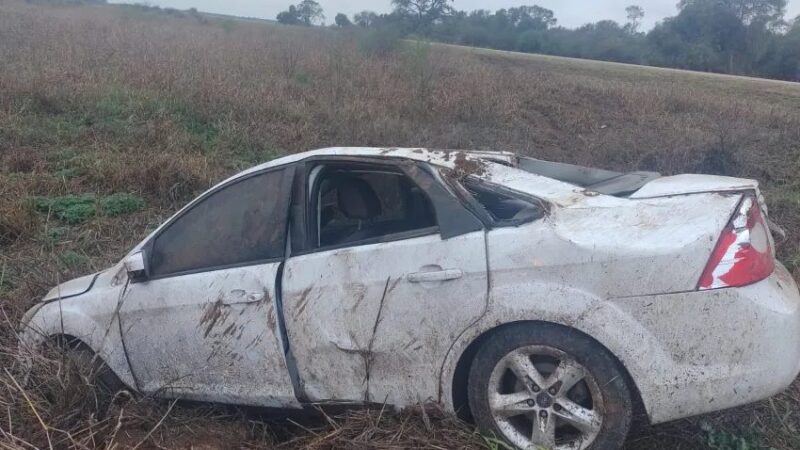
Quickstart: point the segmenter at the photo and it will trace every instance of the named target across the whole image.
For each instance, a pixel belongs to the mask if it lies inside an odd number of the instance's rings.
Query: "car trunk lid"
[[[766,219],[768,215],[767,205],[756,180],[723,176],[695,174],[683,174],[658,178],[647,183],[628,197],[632,199],[642,199],[704,193],[749,192],[754,192]],[[785,232],[772,222],[768,220],[768,225],[772,231],[785,237]]]
[[[694,174],[683,174],[674,176],[662,177],[651,181],[628,197],[632,199],[644,199],[706,193],[742,193],[753,192],[758,204],[763,213],[763,217],[769,229],[772,233],[770,236],[773,256],[776,249],[772,240],[773,235],[777,235],[779,243],[785,239],[787,232],[769,218],[767,205],[764,197],[760,191],[757,180],[723,176]]]

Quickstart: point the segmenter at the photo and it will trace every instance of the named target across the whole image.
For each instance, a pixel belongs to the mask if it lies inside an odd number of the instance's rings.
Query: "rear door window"
[[[462,183],[464,187],[483,208],[488,213],[495,225],[515,225],[543,217],[544,210],[539,204],[503,189],[483,182],[473,178],[465,178]]]
[[[429,230],[437,226],[434,208],[424,192],[407,176],[398,172],[384,171],[340,170],[324,171],[318,184],[317,218],[318,224],[317,239],[319,247],[325,247],[356,243],[419,230]]]

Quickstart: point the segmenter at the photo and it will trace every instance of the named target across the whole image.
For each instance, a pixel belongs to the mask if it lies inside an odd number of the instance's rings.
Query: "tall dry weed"
[[[329,145],[415,146],[509,150],[542,158],[620,170],[657,170],[669,174],[693,171],[757,178],[765,191],[773,219],[786,228],[790,238],[778,248],[781,258],[800,276],[800,87],[789,84],[532,56],[516,56],[398,40],[395,34],[375,35],[317,30],[161,14],[147,8],[120,6],[43,6],[16,0],[0,1],[0,368],[0,446],[10,448],[85,448],[146,446],[185,447],[204,441],[212,445],[262,448],[475,447],[484,442],[461,424],[411,413],[397,415],[378,409],[292,425],[206,405],[173,405],[138,399],[116,405],[105,415],[97,408],[92,387],[70,373],[58,351],[37,361],[39,377],[32,386],[22,386],[11,368],[16,352],[15,325],[25,310],[58,281],[101,269],[119,258],[156,224],[209,185],[242,168],[285,154]],[[793,448],[800,419],[795,412],[800,399],[797,386],[769,402],[706,419],[726,429],[757,429],[775,448]],[[143,197],[146,209],[118,217],[94,217],[72,225],[32,207],[31,199],[83,194],[107,195],[116,193]],[[702,447],[702,431],[695,421],[650,430],[633,437],[632,448]]]

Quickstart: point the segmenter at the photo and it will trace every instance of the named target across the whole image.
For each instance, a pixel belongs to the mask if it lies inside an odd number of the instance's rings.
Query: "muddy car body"
[[[774,245],[756,181],[703,175],[662,176],[648,172],[625,174],[518,157],[509,153],[351,148],[332,148],[288,156],[250,169],[215,186],[169,219],[111,269],[57,286],[23,318],[22,346],[32,350],[53,337],[66,336],[92,349],[130,390],[169,397],[290,408],[329,403],[385,403],[402,407],[430,401],[474,418],[485,431],[495,432],[518,447],[603,448],[621,445],[634,403],[640,402],[652,422],[661,422],[764,399],[788,386],[800,370],[800,296],[791,275],[774,259]]]

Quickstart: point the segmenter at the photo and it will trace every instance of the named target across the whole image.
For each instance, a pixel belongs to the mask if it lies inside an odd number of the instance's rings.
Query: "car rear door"
[[[290,359],[294,361],[305,400],[319,402],[382,402],[404,405],[438,398],[440,369],[447,353],[459,335],[485,311],[487,296],[487,268],[483,225],[439,182],[435,173],[415,164],[398,166],[357,163],[338,165],[341,161],[310,161],[306,167],[309,176],[299,176],[296,188],[293,235],[293,254],[287,259],[282,284],[283,311],[290,345]],[[349,238],[341,238],[342,232],[334,233],[341,242],[320,242],[326,234],[318,225],[323,222],[332,223],[337,219],[324,218],[327,208],[335,205],[321,197],[320,180],[331,166],[342,169],[337,182],[355,174],[375,186],[381,205],[381,217],[364,218]],[[399,222],[380,226],[384,233],[371,233],[370,226],[394,214]],[[402,216],[389,204],[401,196],[409,198]],[[401,195],[393,192],[389,179],[397,179],[397,185],[406,185]],[[426,201],[430,202],[432,217],[426,218]]]
[[[126,287],[120,313],[124,346],[140,391],[191,399],[281,407],[298,406],[284,356],[284,344],[277,321],[276,281],[284,256],[287,216],[294,166],[288,166],[249,175],[233,181],[205,195],[163,228],[144,246],[149,272],[148,279],[131,283]]]

